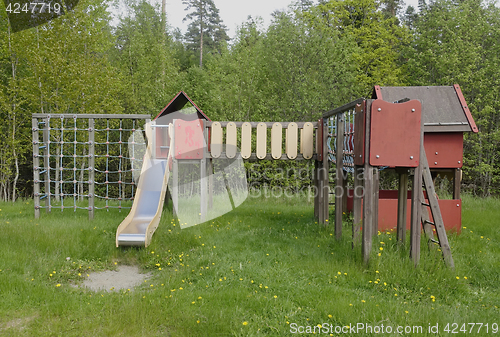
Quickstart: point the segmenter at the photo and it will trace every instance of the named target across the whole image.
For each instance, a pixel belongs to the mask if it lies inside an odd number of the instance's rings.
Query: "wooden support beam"
[[[91,117],[88,121],[89,137],[89,193],[88,202],[89,220],[92,220],[94,217],[94,212],[95,204],[94,206],[95,198],[95,138],[95,121]]]
[[[380,176],[380,172],[378,167],[374,167],[373,174],[374,174],[373,179],[373,205],[374,209],[373,216],[373,236],[377,236],[378,234],[378,225],[379,203],[379,198]]]
[[[40,167],[39,152],[39,148],[40,146],[39,141],[38,122],[38,118],[32,118],[32,130],[33,152],[33,174],[34,184],[33,188],[34,198],[34,214],[37,220],[40,216],[40,174],[39,165]]]
[[[323,129],[321,134],[322,138],[319,145],[320,149],[322,146],[322,159],[323,181],[323,188],[322,190],[324,202],[324,217],[325,223],[329,223],[329,207],[330,185],[328,151],[328,123],[324,119],[322,125]]]
[[[420,164],[414,170],[412,185],[411,203],[410,232],[410,256],[413,261],[415,266],[417,266],[419,262],[420,258],[420,251],[421,229],[421,202],[420,198],[422,187],[422,158],[420,158]]]
[[[373,185],[373,168],[367,161],[364,168],[364,187],[363,210],[363,219],[362,242],[362,246],[363,260],[365,264],[369,264],[369,259],[372,246],[373,234],[374,224],[373,226],[374,213],[373,196],[374,192]]]
[[[43,142],[45,146],[43,151],[44,155],[44,170],[46,171],[45,176],[45,201],[46,213],[51,213],[51,203],[50,174],[50,145],[49,140],[50,142],[49,124],[50,118],[43,118],[44,125],[43,132]]]
[[[339,113],[336,117],[336,166],[335,193],[335,235],[337,239],[340,239],[342,235],[342,228],[343,206],[343,197],[345,193],[343,189],[344,185],[343,178],[343,155],[344,133],[344,119],[345,117],[343,113]]]
[[[359,233],[361,229],[362,213],[362,199],[364,187],[363,186],[363,167],[359,166],[355,166],[354,173],[354,177],[353,214],[353,230],[352,237],[353,248],[359,244],[360,237]]]

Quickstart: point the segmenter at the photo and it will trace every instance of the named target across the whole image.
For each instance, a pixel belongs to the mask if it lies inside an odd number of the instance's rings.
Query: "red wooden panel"
[[[379,194],[385,198],[379,197],[379,203],[378,222],[379,230],[395,230],[397,226],[397,191],[381,190]],[[446,231],[461,233],[461,206],[462,202],[460,199],[456,200],[442,199],[438,200],[444,223]],[[350,213],[353,208],[353,200],[352,196],[353,190],[348,190],[347,209]],[[407,203],[408,210],[407,215],[407,229],[410,229],[410,213],[411,208],[410,191],[409,191]],[[394,198],[388,198],[393,195],[396,197]],[[431,221],[434,219],[430,216]]]
[[[431,168],[461,168],[463,164],[463,132],[450,132],[446,133],[424,133],[424,145],[430,169]]]
[[[391,103],[380,100],[375,100],[372,104],[371,112],[370,149],[370,165],[375,166],[408,167],[418,167],[419,161],[421,134],[421,101],[413,100],[403,103]]]
[[[178,119],[174,121],[175,146],[175,150],[174,154],[176,159],[203,159],[204,143],[203,124],[203,120],[185,121]]]
[[[364,101],[360,104],[356,105],[355,109],[356,115],[355,114],[354,137],[354,165],[364,165],[365,140],[365,117],[366,101]]]

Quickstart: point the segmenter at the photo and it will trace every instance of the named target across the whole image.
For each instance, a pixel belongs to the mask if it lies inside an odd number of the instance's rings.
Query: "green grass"
[[[394,234],[381,233],[374,241],[374,250],[370,266],[363,266],[360,247],[352,251],[350,237],[351,227],[346,223],[342,240],[335,240],[332,226],[323,228],[315,222],[311,203],[304,198],[273,199],[249,199],[234,211],[209,222],[181,230],[167,209],[149,248],[115,248],[115,229],[128,212],[115,210],[96,212],[95,220],[89,221],[85,210],[44,213],[38,221],[33,218],[32,201],[0,204],[0,336],[7,336],[244,336],[291,336],[290,323],[309,326],[326,323],[343,326],[360,323],[376,326],[422,326],[425,336],[429,325],[439,324],[440,335],[447,323],[489,323],[500,323],[500,284],[497,279],[500,272],[500,201],[496,199],[477,199],[465,196],[463,202],[463,228],[461,236],[454,234],[449,237],[456,266],[455,270],[446,269],[438,251],[429,251],[423,241],[420,267],[414,268],[408,256],[408,250],[397,247]],[[71,285],[82,282],[88,272],[115,268],[121,264],[136,264],[144,271],[151,271],[153,276],[143,285],[132,291],[94,293]],[[396,334],[358,333],[363,336],[378,335],[391,336]]]

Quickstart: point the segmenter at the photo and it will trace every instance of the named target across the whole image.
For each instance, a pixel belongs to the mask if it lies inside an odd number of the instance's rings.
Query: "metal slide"
[[[152,236],[158,226],[161,217],[170,171],[168,163],[171,157],[170,152],[168,159],[157,159],[152,156],[154,152],[152,146],[153,142],[149,141],[144,158],[143,164],[139,181],[131,210],[127,217],[122,222],[117,229],[116,238],[116,246],[143,246],[147,247],[150,244]],[[146,135],[149,140],[152,140],[152,131],[149,125],[146,129]]]

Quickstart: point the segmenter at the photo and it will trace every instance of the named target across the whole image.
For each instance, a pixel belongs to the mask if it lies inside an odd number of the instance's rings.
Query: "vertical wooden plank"
[[[95,142],[94,144],[95,136],[95,122],[93,118],[89,118],[88,124],[89,136],[89,195],[88,200],[89,220],[92,220],[94,217],[94,206],[95,198],[94,200],[95,192]]]
[[[264,123],[259,123],[257,126],[257,147],[256,152],[257,158],[262,159],[266,158],[267,150],[267,125]]]
[[[44,150],[44,159],[45,181],[45,201],[46,213],[50,213],[51,209],[50,205],[51,201],[50,178],[50,157],[49,159],[50,153],[50,135],[49,131],[50,123],[49,125],[50,118],[44,118],[43,139],[43,144],[45,145]]]
[[[371,113],[371,107],[373,100],[367,100],[365,105],[366,109],[364,114],[365,118],[365,122],[364,153],[364,183],[363,206],[363,210],[362,248],[363,260],[365,264],[369,264],[369,259],[372,246],[373,232],[373,168],[369,162]]]
[[[374,172],[373,183],[373,199],[374,197],[373,204],[373,234],[375,237],[378,233],[378,225],[379,203],[379,196],[380,176],[379,167],[374,167],[373,174]]]
[[[363,219],[362,242],[362,246],[363,260],[365,264],[369,264],[369,259],[372,246],[373,234],[373,216],[374,218],[373,209],[373,167],[368,164],[370,163],[365,163],[364,172],[364,187],[363,210]],[[369,159],[369,156],[365,156],[365,158]]]
[[[330,189],[329,178],[330,180],[329,172],[328,149],[328,125],[327,120],[323,119],[323,123],[321,125],[323,129],[321,133],[322,138],[318,147],[322,147],[322,164],[323,162],[322,168],[324,176],[323,175],[324,180],[322,192],[324,201],[324,217],[325,223],[329,223],[329,203]]]
[[[305,159],[311,159],[313,155],[314,149],[314,127],[312,123],[308,122],[304,124],[302,135],[303,137],[301,144],[302,142],[303,150],[303,155]]]
[[[453,185],[453,199],[460,199],[461,188],[461,184],[462,172],[460,168],[458,168],[454,170]]]
[[[406,240],[406,230],[407,208],[407,204],[408,182],[408,169],[401,169],[398,173],[399,177],[398,182],[398,203],[397,226],[397,242],[402,244],[404,247]]]
[[[363,184],[363,168],[356,165],[354,169],[354,187],[353,194],[354,192],[353,199],[353,231],[352,236],[353,244],[353,248],[359,244],[359,233],[361,229],[362,211],[361,206],[362,208]]]
[[[343,189],[344,184],[343,179],[344,181],[343,162],[343,156],[344,148],[343,150],[344,140],[344,113],[339,113],[336,117],[336,168],[335,191],[335,230],[336,238],[340,240],[342,233],[342,227],[343,205],[343,196],[345,192]]]
[[[234,122],[230,122],[227,124],[226,131],[226,156],[231,159],[235,157],[237,152],[237,130],[236,125]]]
[[[221,124],[218,122],[213,122],[211,128],[211,156],[214,158],[219,158],[221,154],[222,150],[222,146],[223,136]]]
[[[421,229],[421,203],[420,196],[422,188],[422,158],[420,158],[419,166],[417,166],[414,170],[412,185],[411,205],[410,228],[410,256],[413,261],[415,266],[417,266],[419,262],[420,258],[420,251]]]
[[[277,123],[273,123],[271,131],[271,154],[273,159],[281,159],[282,151],[282,126],[281,124],[276,122]]]
[[[297,156],[297,145],[298,131],[298,127],[296,123],[292,122],[288,126],[286,130],[286,149],[287,157],[292,160],[296,158]]]
[[[303,154],[304,150],[303,141],[303,128],[301,128],[300,131],[300,141],[299,146],[300,154]]]
[[[33,188],[34,196],[34,215],[37,220],[40,216],[40,185],[39,181],[40,177],[39,171],[40,172],[39,148],[40,144],[39,143],[38,120],[38,118],[32,118],[32,130],[33,152],[33,174],[34,184]]]
[[[252,132],[252,128],[250,123],[249,122],[245,122],[242,126],[241,135],[241,154],[243,159],[247,159],[251,156]]]

